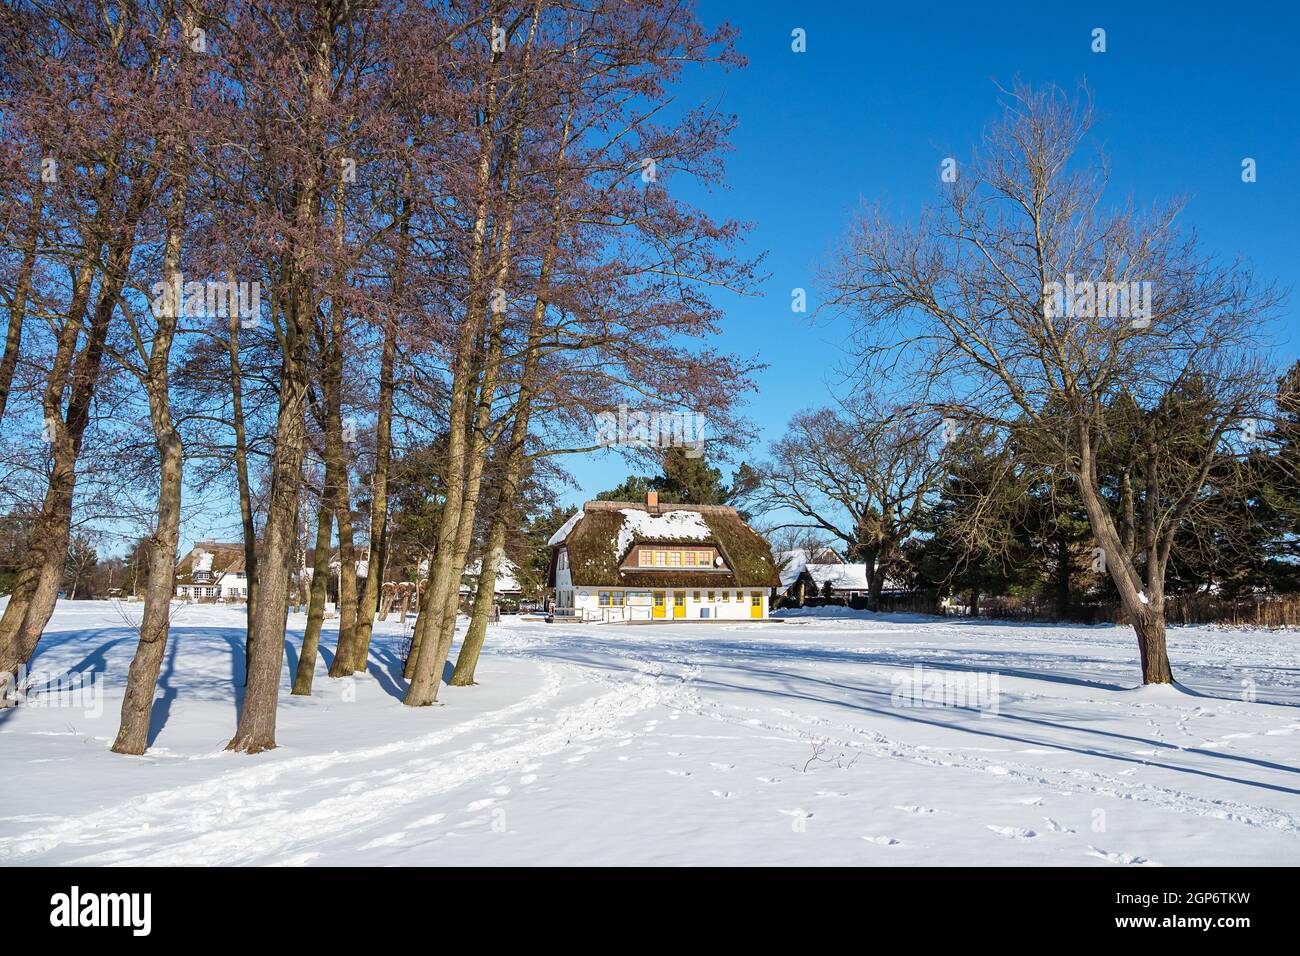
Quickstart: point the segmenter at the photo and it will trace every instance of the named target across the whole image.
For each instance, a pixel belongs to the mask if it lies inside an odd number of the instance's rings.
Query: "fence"
[[[1168,596],[1165,601],[1166,622],[1170,625],[1193,625],[1216,624],[1259,628],[1300,627],[1300,595],[1257,595],[1238,598],[1228,598],[1207,594]],[[1129,620],[1123,606],[1117,602],[1083,604],[1072,607],[1068,615],[1058,615],[1054,606],[1016,598],[1000,597],[985,599],[981,604],[980,617],[1005,620],[1067,621],[1090,624],[1109,623],[1127,625]],[[962,609],[954,608],[949,611],[960,613]]]
[[[1165,602],[1166,620],[1169,625],[1223,624],[1259,628],[1300,627],[1300,595],[1258,595],[1232,599],[1206,594],[1168,596]],[[993,620],[1128,624],[1128,617],[1118,602],[1075,604],[1066,615],[1059,615],[1053,602],[1010,596],[983,597],[980,603],[979,616]],[[879,611],[883,613],[911,613],[954,616],[969,616],[969,608],[959,604],[942,604],[936,595],[918,593],[880,596]],[[866,608],[865,598],[810,598],[803,601],[806,607],[839,606],[861,610]],[[773,608],[796,607],[797,602],[783,597]]]

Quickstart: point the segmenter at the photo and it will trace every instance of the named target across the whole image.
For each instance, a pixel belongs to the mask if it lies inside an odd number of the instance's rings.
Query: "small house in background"
[[[182,600],[239,602],[247,600],[248,593],[243,542],[196,541],[190,552],[178,564],[175,581],[175,597]]]
[[[658,503],[656,492],[650,492],[645,502],[589,501],[550,538],[551,557],[547,584],[554,589],[555,615],[585,621],[754,620],[768,617],[770,592],[780,581],[768,543],[729,506]]]
[[[805,599],[827,597],[848,600],[869,597],[869,587],[865,564],[860,562],[846,562],[841,554],[831,547],[812,550],[797,549],[778,553],[777,559],[780,570],[780,592],[784,597],[802,604]],[[891,595],[909,593],[907,589],[887,576],[883,584],[882,593]]]
[[[497,566],[494,591],[495,598],[510,607],[516,607],[522,596],[523,590],[518,579],[518,566],[508,558],[502,557]],[[481,570],[481,559],[472,562],[465,568],[459,592],[462,609],[467,609],[471,606],[478,587],[478,580]]]

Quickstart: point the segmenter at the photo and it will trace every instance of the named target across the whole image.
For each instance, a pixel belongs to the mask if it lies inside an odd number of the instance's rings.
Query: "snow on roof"
[[[581,520],[584,515],[584,511],[580,508],[548,539],[548,547],[553,547],[564,542],[576,524]]]
[[[497,562],[495,591],[499,593],[521,590],[516,574],[518,566],[507,557],[503,557]],[[481,567],[481,558],[468,565],[465,569],[465,575],[478,577]]]
[[[625,508],[620,510],[624,518],[618,534],[616,554],[620,556],[625,555],[634,540],[677,540],[686,539],[703,540],[712,537],[712,532],[698,511],[672,510],[659,515],[652,515],[643,510]]]
[[[830,582],[832,588],[840,590],[866,590],[868,586],[867,582],[866,567],[864,563],[852,563],[836,564],[807,564],[806,569],[819,588]]]
[[[795,582],[808,564],[809,555],[806,549],[795,549],[777,553],[775,558],[780,574],[780,580],[782,588],[787,588]]]
[[[206,551],[198,551],[195,556],[192,570],[197,571],[211,571],[213,565],[214,553]]]
[[[832,589],[850,591],[868,591],[868,585],[865,563],[837,563],[808,563],[804,567],[819,590],[829,581]],[[886,575],[883,584],[885,590],[897,590],[906,588],[903,583]],[[799,572],[792,573],[787,580],[786,574],[782,572],[782,586],[787,587],[798,578]]]

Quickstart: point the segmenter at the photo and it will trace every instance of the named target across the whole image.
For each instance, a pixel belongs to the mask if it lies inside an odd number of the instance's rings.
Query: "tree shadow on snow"
[[[172,705],[178,695],[177,689],[172,686],[176,658],[180,640],[180,634],[169,635],[166,656],[156,685],[162,692],[161,696],[156,696],[152,705],[150,717],[150,726],[147,738],[146,747],[152,747],[170,715]]]
[[[377,648],[372,644],[370,659],[367,663],[367,672],[372,675],[380,686],[387,694],[400,702],[404,699],[409,685],[403,675],[404,666],[400,656],[390,648],[385,647]]]
[[[673,652],[673,663],[692,663],[692,649],[708,655],[708,667],[778,682],[778,687],[697,677],[689,681],[695,686],[816,703],[1032,747],[1103,758],[1133,765],[1164,769],[1282,793],[1300,794],[1300,789],[1162,761],[1158,759],[1012,733],[979,716],[978,708],[903,708],[892,705],[892,689],[796,673],[770,665],[790,659],[886,666],[905,669],[917,663],[934,670],[984,672],[991,670],[1021,678],[1123,692],[1129,687],[1025,669],[990,668],[948,659],[933,660],[896,652],[830,651],[802,646],[694,642],[688,647],[680,643],[657,645],[656,649]],[[1288,774],[1300,774],[1300,768],[1263,759],[1202,748],[1180,747],[1169,742],[1078,724],[1077,715],[1063,714],[1057,719],[1008,713],[1003,707],[996,718],[1028,727],[1042,727],[1057,733],[1071,733],[1245,765]],[[639,674],[635,661],[610,660],[611,646],[606,642],[582,640],[533,649],[539,654],[609,671]],[[853,695],[853,701],[815,693],[814,687],[823,687]],[[1009,651],[993,651],[990,657],[1014,653]],[[1081,663],[1093,661],[1088,658],[1069,658]],[[862,701],[874,699],[880,703],[874,706]]]

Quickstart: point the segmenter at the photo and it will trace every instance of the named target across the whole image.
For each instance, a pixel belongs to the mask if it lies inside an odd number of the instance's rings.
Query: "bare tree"
[[[1182,201],[1140,212],[1130,202],[1112,209],[1105,197],[1106,163],[1082,161],[1078,155],[1093,119],[1088,100],[1074,101],[1055,88],[1037,91],[1019,85],[1007,95],[1002,120],[989,131],[953,181],[940,183],[940,199],[911,226],[897,225],[876,208],[863,213],[826,277],[835,307],[853,316],[863,368],[872,374],[914,375],[927,389],[923,406],[950,418],[945,428],[988,427],[1005,441],[1015,431],[1020,455],[1075,482],[1099,548],[1097,562],[1112,578],[1137,635],[1144,683],[1169,683],[1173,680],[1166,649],[1163,599],[1166,568],[1177,529],[1196,520],[1207,477],[1232,452],[1233,431],[1260,406],[1271,377],[1258,347],[1278,299],[1272,285],[1261,285],[1241,263],[1222,264],[1176,227]],[[1104,458],[1137,435],[1136,471],[1123,489],[1109,489],[1104,478]]]
[[[824,532],[843,542],[850,557],[865,563],[870,608],[877,609],[888,563],[896,558],[899,546],[917,529],[932,496],[946,472],[940,450],[941,434],[933,422],[900,405],[886,405],[866,397],[855,404],[800,413],[791,421],[787,434],[772,445],[769,461],[756,468],[757,484],[748,498],[756,513],[797,516],[771,528]]]

